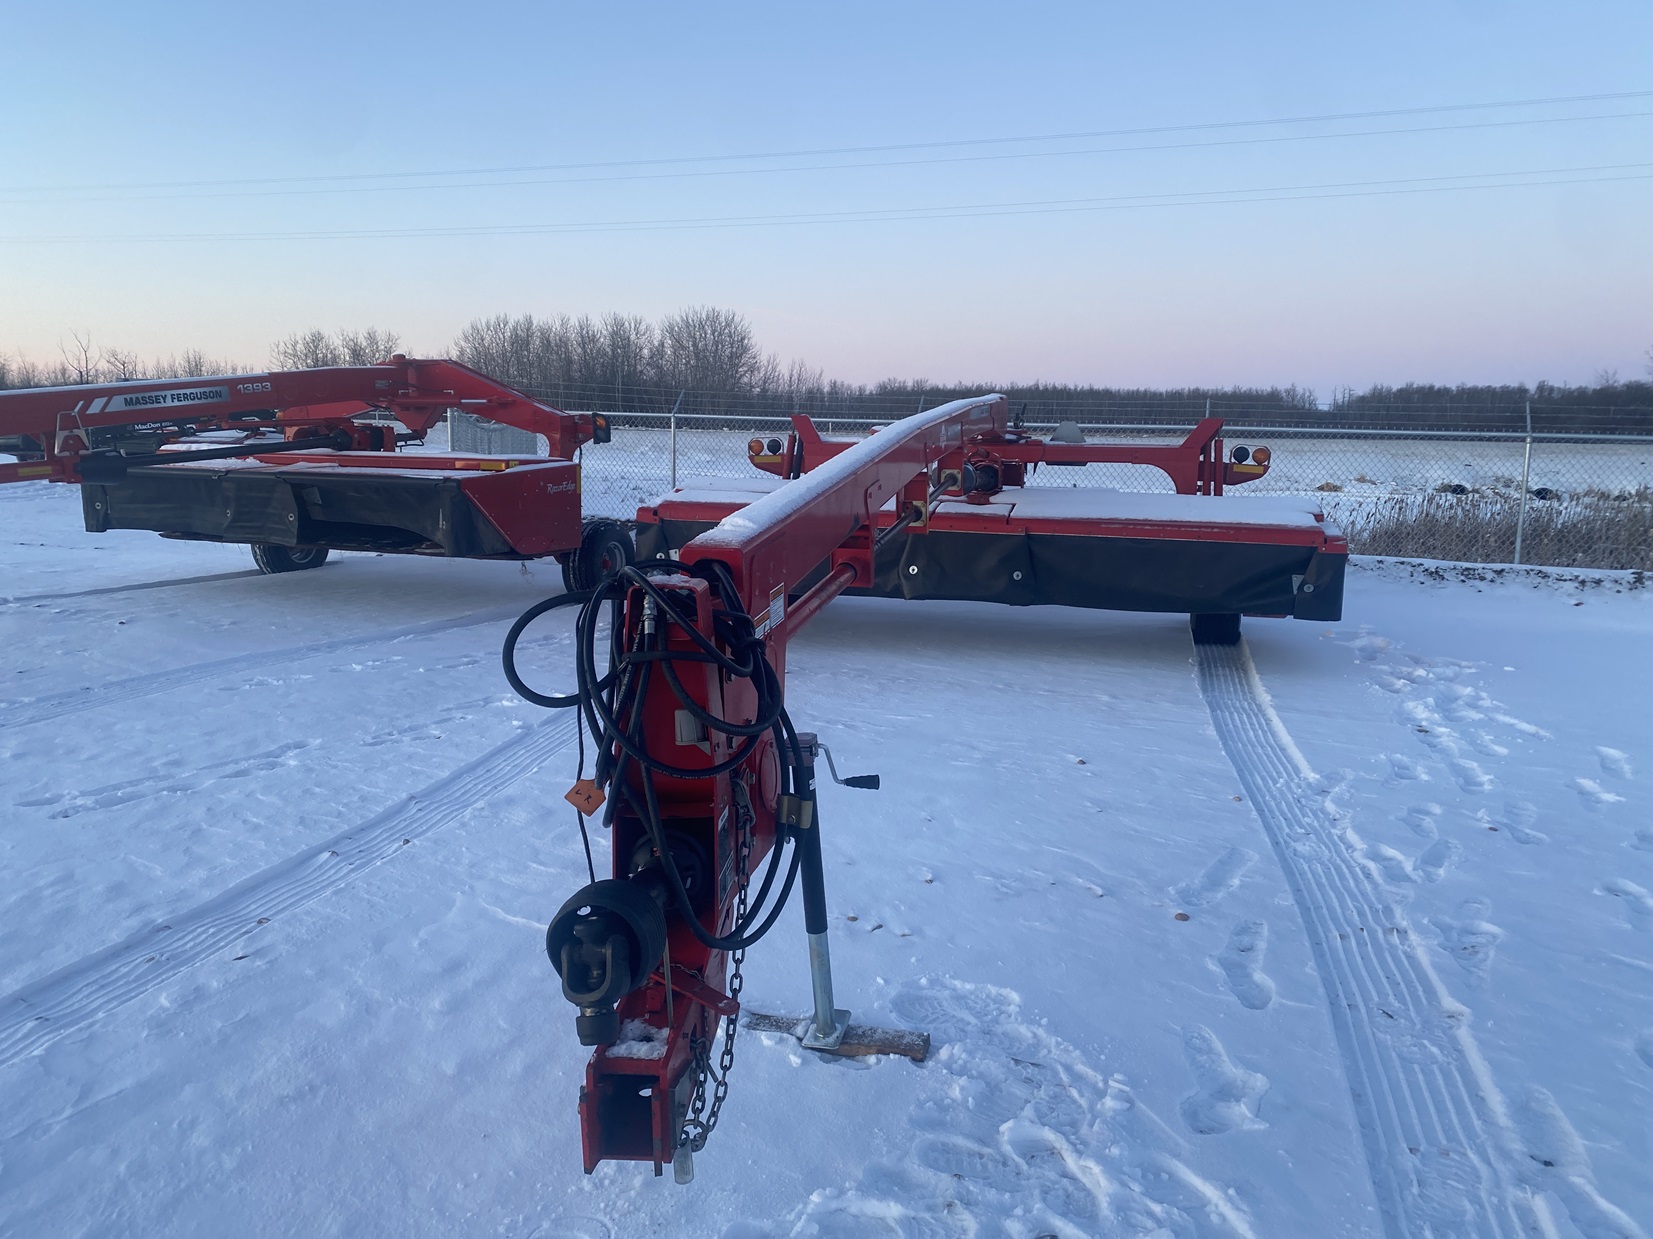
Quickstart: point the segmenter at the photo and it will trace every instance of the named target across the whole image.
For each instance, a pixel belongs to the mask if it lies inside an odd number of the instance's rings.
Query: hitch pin
[[[834,782],[840,785],[869,790],[878,790],[880,786],[880,776],[876,774],[844,777],[839,777],[830,750],[826,744],[817,742],[818,749],[826,758],[830,774]]]

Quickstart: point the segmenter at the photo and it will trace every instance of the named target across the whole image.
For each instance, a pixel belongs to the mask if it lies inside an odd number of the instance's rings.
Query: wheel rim
[[[609,576],[617,572],[624,562],[623,552],[614,544],[606,545],[598,559],[597,568],[600,576]]]
[[[312,548],[294,548],[290,553],[291,560],[296,564],[308,564],[317,559],[322,552],[322,548],[310,547]]]

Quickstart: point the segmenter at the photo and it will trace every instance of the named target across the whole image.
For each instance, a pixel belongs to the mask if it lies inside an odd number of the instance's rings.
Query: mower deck
[[[927,524],[914,524],[883,538],[877,548],[875,585],[847,593],[914,599],[942,599],[1172,613],[1282,616],[1321,621],[1340,619],[1348,544],[1311,499],[1278,496],[1226,499],[1205,495],[1122,492],[1087,488],[1005,488],[983,503],[943,497],[930,508]],[[638,552],[643,559],[670,555],[744,505],[788,483],[767,477],[691,482],[638,513]],[[879,531],[890,530],[897,522],[893,502],[876,514]],[[788,591],[798,595],[814,582],[807,578]]]
[[[277,452],[247,459],[135,466],[118,485],[82,484],[86,529],[143,529],[189,539],[464,557],[529,558],[566,552],[578,546],[581,527],[579,465],[572,461],[358,452]]]

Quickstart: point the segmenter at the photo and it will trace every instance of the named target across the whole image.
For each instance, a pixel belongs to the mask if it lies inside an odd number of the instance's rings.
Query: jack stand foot
[[[930,1038],[927,1033],[850,1024],[837,1047],[823,1052],[846,1057],[857,1057],[877,1055],[900,1055],[917,1062],[926,1061],[930,1048]],[[748,1011],[742,1014],[743,1026],[758,1031],[785,1034],[802,1042],[814,1023],[813,1017],[779,1016]]]
[[[837,1050],[842,1044],[849,1025],[850,1011],[834,1008],[834,1026],[830,1032],[823,1034],[818,1025],[813,1019],[809,1022],[808,1030],[800,1040],[805,1048],[821,1050]]]

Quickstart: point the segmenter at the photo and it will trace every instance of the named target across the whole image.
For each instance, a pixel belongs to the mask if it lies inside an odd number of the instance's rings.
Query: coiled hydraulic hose
[[[749,910],[728,935],[717,935],[701,925],[669,845],[652,777],[703,779],[733,770],[749,758],[763,734],[772,735],[778,752],[792,757],[781,762],[782,791],[813,798],[810,789],[798,792],[796,771],[803,769],[802,749],[784,707],[781,683],[726,567],[714,561],[696,569],[675,560],[657,560],[621,568],[588,592],[557,595],[531,606],[510,628],[501,653],[506,679],[523,699],[550,709],[578,707],[597,748],[596,782],[606,792],[605,825],[610,825],[622,801],[643,825],[660,860],[671,899],[697,939],[710,949],[730,952],[747,948],[770,931],[790,897],[800,868],[800,849],[794,845],[788,870],[770,909],[763,907],[779,872],[782,845],[791,835],[779,826],[768,866]],[[679,767],[648,753],[642,707],[656,668],[681,707],[706,728],[739,740],[728,758],[707,767]],[[526,685],[516,665],[517,645],[525,630],[538,618],[562,606],[579,606],[575,627],[576,692],[565,694],[543,694]],[[694,700],[686,690],[676,667],[681,663],[712,665],[732,678],[750,680],[758,699],[754,718],[748,722],[718,718]],[[714,590],[714,643],[680,615],[672,597],[649,577],[662,574],[699,576]],[[634,616],[634,640],[628,641],[621,604],[631,588],[641,589],[654,622]],[[608,656],[605,668],[598,669],[597,641],[605,605],[608,609]],[[665,626],[674,624],[696,648],[671,650],[665,644]],[[642,769],[641,797],[625,777],[632,762]]]

